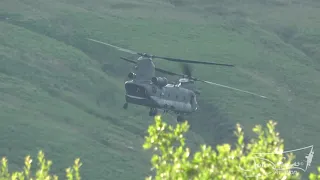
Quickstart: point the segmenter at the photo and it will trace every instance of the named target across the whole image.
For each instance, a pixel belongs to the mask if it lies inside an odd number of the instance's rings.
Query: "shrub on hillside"
[[[292,153],[286,157],[283,155],[284,148],[283,141],[275,130],[276,122],[269,121],[264,129],[260,126],[256,126],[253,130],[258,136],[256,139],[252,139],[250,143],[244,144],[244,133],[238,124],[236,132],[238,140],[233,150],[229,144],[225,144],[217,146],[217,151],[213,150],[210,146],[203,145],[200,150],[191,157],[190,149],[186,147],[184,135],[188,130],[189,126],[187,122],[177,125],[175,128],[161,121],[160,115],[155,118],[155,124],[151,125],[148,130],[148,135],[143,146],[146,150],[152,148],[154,151],[151,162],[152,168],[156,170],[155,177],[150,176],[146,179],[196,179],[200,180],[211,179],[216,179],[239,180],[251,178],[258,179],[300,179],[301,175],[297,171],[289,170],[294,158]],[[313,180],[320,179],[320,175],[310,174],[309,178]],[[285,168],[286,170],[280,171],[276,171],[276,169]],[[256,154],[262,152],[268,152],[268,154]],[[320,173],[320,168],[317,169]]]
[[[1,163],[0,170],[0,180],[58,180],[58,176],[50,174],[50,168],[53,162],[49,160],[47,161],[43,152],[41,150],[38,154],[38,167],[37,171],[34,173],[30,172],[32,161],[33,160],[29,157],[31,156],[26,156],[23,171],[19,172],[14,172],[10,173],[8,169],[8,165],[7,160],[6,158],[2,158],[0,162]],[[80,160],[76,159],[73,166],[66,169],[66,179],[69,180],[80,180],[80,176],[79,169],[81,165]]]

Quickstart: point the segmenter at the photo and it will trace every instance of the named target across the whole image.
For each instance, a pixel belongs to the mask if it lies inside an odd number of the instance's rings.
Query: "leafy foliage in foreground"
[[[154,154],[151,161],[153,167],[156,171],[155,179],[196,179],[200,180],[209,179],[219,179],[238,180],[251,178],[266,179],[300,179],[301,175],[298,171],[289,170],[294,158],[293,154],[289,154],[286,158],[283,153],[284,149],[283,140],[279,137],[279,133],[275,131],[276,122],[270,121],[267,124],[267,128],[263,129],[260,125],[255,127],[253,130],[259,137],[251,140],[248,144],[244,144],[244,134],[239,124],[235,133],[237,134],[238,140],[233,150],[229,144],[225,144],[217,146],[217,152],[210,147],[205,145],[201,146],[201,150],[197,152],[191,157],[190,149],[186,147],[184,135],[188,130],[189,126],[187,122],[178,125],[174,128],[161,120],[160,116],[155,117],[155,124],[151,125],[148,130],[149,134],[146,138],[144,149],[154,149]],[[320,179],[320,175],[310,174],[309,178],[313,180]],[[255,153],[270,152],[267,154],[257,154]],[[287,170],[281,171],[276,171],[281,168]],[[146,179],[152,179],[152,175],[150,177]],[[320,168],[317,169],[320,173]]]
[[[161,120],[160,116],[155,116],[155,124],[151,125],[148,130],[149,133],[143,146],[146,149],[154,148],[155,153],[151,159],[153,169],[156,169],[155,179],[195,179],[199,180],[210,179],[227,179],[229,180],[254,178],[263,179],[285,179],[298,180],[302,176],[296,171],[289,171],[290,167],[294,158],[292,154],[285,158],[283,153],[284,149],[283,140],[279,137],[279,133],[275,131],[276,122],[270,121],[267,124],[267,128],[264,129],[259,125],[252,130],[258,135],[258,139],[252,139],[250,143],[244,144],[244,134],[239,124],[235,133],[238,138],[235,149],[231,149],[231,145],[227,144],[217,146],[217,152],[210,147],[205,145],[201,146],[201,150],[197,152],[191,158],[191,153],[189,148],[185,146],[185,139],[183,134],[188,131],[189,127],[187,122],[177,125],[175,129]],[[38,169],[34,175],[30,172],[32,160],[30,156],[26,156],[23,171],[10,173],[8,169],[7,159],[2,157],[0,171],[0,180],[52,180],[58,180],[58,176],[49,173],[52,162],[45,159],[44,153],[41,150],[38,155]],[[71,180],[81,180],[79,170],[81,165],[80,160],[76,159],[73,166],[66,169],[66,179]],[[318,167],[318,174],[310,173],[309,180],[320,180],[320,167]],[[259,152],[274,152],[272,153],[257,156]],[[275,171],[280,168],[288,169],[283,171]],[[145,179],[151,180],[153,177],[151,176]],[[274,162],[273,166],[270,162]]]
[[[32,174],[31,169],[32,160],[30,156],[26,156],[23,171],[19,172],[14,172],[10,173],[8,169],[8,162],[6,158],[2,158],[1,162],[0,173],[0,180],[58,180],[58,176],[54,175],[51,175],[49,171],[52,164],[52,161],[48,160],[45,159],[45,155],[41,150],[38,154],[38,168],[35,174]],[[79,169],[82,164],[80,163],[80,159],[76,159],[73,166],[66,169],[66,179],[69,180],[81,180],[80,176]]]

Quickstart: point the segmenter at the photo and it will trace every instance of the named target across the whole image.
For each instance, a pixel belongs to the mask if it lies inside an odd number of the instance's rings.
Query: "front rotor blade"
[[[88,38],[88,40],[96,42],[102,44],[115,48],[118,50],[132,54],[139,54],[137,52],[127,49],[126,49],[116,46],[103,42],[96,40]]]
[[[175,58],[171,58],[158,56],[154,56],[154,58],[159,58],[164,59],[169,61],[180,62],[190,63],[199,64],[217,65],[225,66],[229,66],[233,67],[235,65],[228,64],[224,64],[211,62],[197,61],[191,60],[187,60]]]
[[[235,88],[224,85],[219,84],[208,81],[200,80],[199,81],[214,85],[215,85],[227,88],[238,91],[250,94],[263,98],[268,99],[267,97],[261,95],[251,92]]]
[[[192,69],[190,65],[186,63],[182,63],[184,64],[181,64],[181,66],[183,74],[187,75],[187,77],[192,77]]]

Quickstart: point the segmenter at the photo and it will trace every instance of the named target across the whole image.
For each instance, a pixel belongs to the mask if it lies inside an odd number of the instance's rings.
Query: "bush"
[[[156,170],[155,177],[151,176],[145,179],[195,179],[199,180],[212,179],[216,179],[239,180],[251,178],[276,180],[277,179],[301,179],[299,172],[293,173],[287,170],[276,172],[274,168],[279,166],[289,168],[294,158],[291,153],[285,158],[283,153],[284,149],[283,141],[275,130],[276,123],[272,121],[267,122],[267,128],[262,129],[262,126],[256,126],[253,130],[259,137],[255,139],[252,139],[250,143],[244,144],[244,134],[238,124],[236,133],[238,140],[233,150],[229,144],[225,144],[217,146],[217,152],[209,146],[202,145],[201,150],[197,152],[192,156],[189,148],[185,146],[185,139],[183,135],[190,128],[187,122],[178,125],[174,128],[161,121],[160,116],[155,116],[155,124],[149,126],[148,131],[149,135],[145,138],[144,149],[154,149],[154,153],[151,160],[152,168]],[[29,155],[25,159],[25,164],[23,171],[10,173],[8,170],[7,159],[2,157],[0,171],[0,180],[58,180],[58,176],[48,173],[53,162],[45,160],[44,152],[40,151],[38,155],[38,169],[34,175],[30,172],[32,160]],[[80,160],[76,159],[73,166],[66,169],[66,178],[69,180],[80,180],[80,176],[79,169],[81,165]],[[309,180],[320,180],[320,167],[318,167],[318,174],[310,173]],[[258,157],[256,153],[262,152],[270,152],[267,154],[263,154]],[[258,159],[260,166],[256,167]],[[273,166],[267,162],[274,162]]]
[[[187,132],[189,128],[188,122],[178,124],[175,128],[163,122],[159,115],[155,119],[155,124],[151,125],[148,130],[148,135],[143,146],[146,149],[153,149],[154,153],[151,160],[152,168],[156,170],[154,178],[151,176],[146,179],[196,179],[200,180],[209,179],[218,179],[239,180],[251,178],[264,179],[301,179],[299,172],[290,171],[290,166],[294,158],[293,154],[289,154],[286,158],[283,153],[284,149],[283,141],[275,130],[276,122],[269,121],[264,129],[260,126],[256,126],[253,130],[259,137],[255,139],[252,139],[250,143],[244,144],[244,134],[239,124],[235,133],[238,139],[234,149],[229,144],[217,145],[217,152],[209,146],[203,145],[200,150],[192,156],[189,148],[185,146],[185,139],[183,134]],[[310,174],[309,178],[313,180],[320,179],[320,175]],[[283,171],[276,171],[273,169],[281,166],[287,169]],[[262,152],[268,152],[268,154],[256,154]],[[320,173],[320,168],[317,169]]]
[[[32,162],[32,160],[30,156],[26,156],[23,171],[19,172],[14,172],[10,173],[8,170],[8,162],[6,158],[2,158],[1,162],[0,173],[0,180],[58,180],[58,176],[54,175],[51,175],[49,171],[52,164],[52,161],[47,161],[43,152],[41,150],[38,154],[38,168],[35,174],[34,174],[30,171]],[[81,180],[80,176],[79,169],[81,165],[80,160],[81,159],[76,159],[73,166],[66,169],[66,179],[69,180]]]

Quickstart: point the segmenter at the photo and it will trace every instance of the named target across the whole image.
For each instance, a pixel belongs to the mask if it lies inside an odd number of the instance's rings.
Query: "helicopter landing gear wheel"
[[[159,111],[155,108],[150,108],[149,115],[150,116],[156,116],[158,112]]]
[[[177,122],[180,123],[184,122],[185,120],[185,118],[183,116],[179,115],[177,117]]]
[[[128,103],[125,103],[123,106],[124,109],[127,109],[128,107]]]

